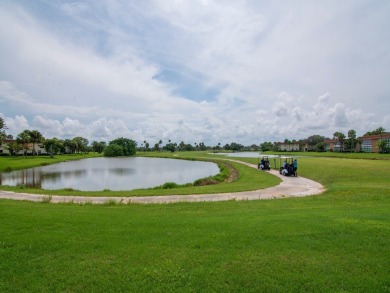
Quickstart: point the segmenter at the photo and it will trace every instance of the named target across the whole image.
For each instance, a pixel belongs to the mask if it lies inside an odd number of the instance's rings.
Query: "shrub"
[[[173,182],[167,182],[163,184],[162,187],[164,189],[168,189],[177,188],[178,186],[179,185]]]
[[[5,172],[9,172],[13,171],[13,168],[9,166],[7,166],[4,170]]]
[[[213,178],[202,178],[204,179],[199,179],[194,182],[193,185],[196,186],[201,186],[217,184],[219,182]]]
[[[109,157],[122,156],[130,156],[135,155],[137,143],[133,140],[121,137],[111,141],[104,151],[104,155]]]
[[[124,156],[123,147],[119,145],[113,144],[111,144],[107,146],[104,151],[104,156],[109,157],[111,157]]]

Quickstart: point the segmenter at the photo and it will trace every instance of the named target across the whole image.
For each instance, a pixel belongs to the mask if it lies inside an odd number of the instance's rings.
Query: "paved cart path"
[[[152,196],[136,197],[115,197],[71,196],[44,195],[9,192],[0,190],[0,199],[8,199],[34,201],[40,202],[45,201],[49,201],[52,203],[83,203],[102,204],[114,201],[119,203],[156,204],[182,202],[206,202],[217,201],[240,200],[256,200],[289,197],[299,197],[317,194],[324,192],[325,188],[319,183],[303,177],[286,177],[281,175],[275,169],[268,172],[282,179],[282,181],[279,185],[263,189],[251,191],[228,193],[185,195]],[[234,160],[229,160],[236,162],[241,163],[254,168],[258,167],[252,164]]]

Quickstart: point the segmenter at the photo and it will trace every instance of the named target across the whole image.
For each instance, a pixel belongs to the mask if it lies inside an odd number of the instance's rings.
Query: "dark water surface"
[[[12,186],[23,185],[45,189],[57,189],[70,188],[85,191],[98,191],[106,189],[113,190],[129,190],[153,187],[169,182],[173,182],[180,184],[191,183],[196,180],[202,178],[215,175],[219,173],[219,169],[216,163],[182,160],[154,158],[133,157],[131,158],[92,158],[75,161],[64,162],[52,165],[39,167],[0,174],[0,185],[8,185]]]

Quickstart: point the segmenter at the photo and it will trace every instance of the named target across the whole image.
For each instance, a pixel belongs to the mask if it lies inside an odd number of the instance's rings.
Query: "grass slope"
[[[43,166],[57,163],[69,160],[76,160],[95,157],[102,156],[96,153],[90,153],[88,154],[80,154],[58,155],[53,157],[47,156],[0,156],[0,172],[15,170],[25,169],[35,167]]]
[[[331,158],[299,158],[299,174],[323,183],[328,189],[323,195],[300,198],[291,198],[276,200],[206,203],[186,203],[162,205],[105,205],[101,206],[20,202],[5,200],[0,200],[0,292],[34,292],[51,291],[78,292],[92,291],[161,292],[173,291],[198,292],[202,291],[289,292],[305,291],[326,292],[389,292],[390,288],[390,182],[389,161],[369,160],[347,160]]]

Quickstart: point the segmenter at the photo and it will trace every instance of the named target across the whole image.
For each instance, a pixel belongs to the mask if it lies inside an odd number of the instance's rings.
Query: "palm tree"
[[[0,119],[0,147],[3,141],[6,137],[5,131],[2,129],[7,129],[6,125],[3,118],[1,116]]]
[[[2,129],[6,129],[6,125],[3,118],[1,116],[0,119],[0,131]]]
[[[348,133],[348,137],[350,140],[351,150],[355,151],[354,150],[354,145],[356,137],[356,131],[354,130],[349,130]]]
[[[0,146],[1,146],[4,139],[6,139],[7,136],[6,136],[5,132],[0,130]]]
[[[385,129],[383,127],[379,127],[376,131],[377,133],[381,135],[381,134],[385,133]]]
[[[33,150],[32,148],[33,156],[34,156],[36,152],[35,149],[35,144],[37,143],[41,143],[43,140],[44,139],[42,134],[38,131],[37,130],[33,130],[29,132],[30,138],[30,140],[33,144]]]
[[[343,133],[339,132],[335,132],[333,135],[336,140],[337,138],[338,143],[339,141],[340,147],[340,151],[343,151],[343,148],[345,136]]]
[[[29,148],[29,143],[31,142],[30,131],[28,130],[24,130],[24,131],[19,134],[18,134],[17,138],[17,142],[22,145],[23,145],[24,153],[24,155],[26,155]]]

